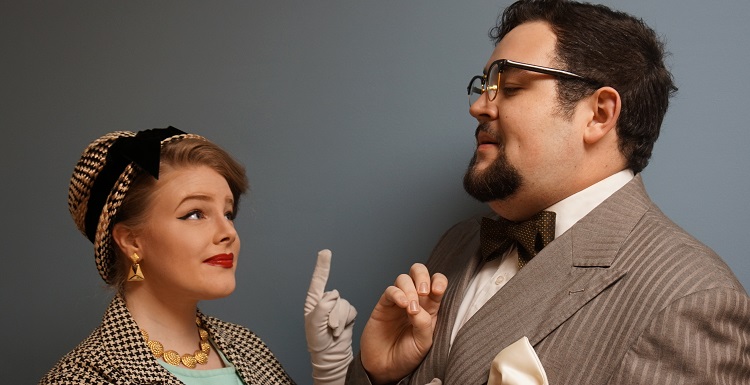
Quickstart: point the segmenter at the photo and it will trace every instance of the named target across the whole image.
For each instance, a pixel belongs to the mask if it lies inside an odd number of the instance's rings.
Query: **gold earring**
[[[137,253],[133,253],[130,258],[132,259],[133,265],[131,266],[127,281],[131,282],[134,281],[144,281],[144,276],[142,272],[139,264],[140,258]]]

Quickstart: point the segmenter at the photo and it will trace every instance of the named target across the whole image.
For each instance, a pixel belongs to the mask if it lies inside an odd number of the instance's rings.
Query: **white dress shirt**
[[[451,344],[452,344],[460,328],[497,292],[518,272],[518,255],[516,247],[512,246],[502,257],[485,263],[469,284],[457,313],[457,317],[451,335]],[[557,238],[597,206],[626,184],[635,176],[631,170],[625,169],[579,192],[568,197],[546,209],[556,213],[555,226],[555,237]]]

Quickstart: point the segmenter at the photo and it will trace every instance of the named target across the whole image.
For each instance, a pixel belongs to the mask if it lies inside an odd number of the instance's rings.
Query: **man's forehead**
[[[556,37],[551,27],[548,23],[540,21],[534,21],[521,24],[510,31],[497,44],[485,66],[485,71],[490,64],[496,60],[503,59],[508,59],[521,62],[545,66],[550,66],[553,62],[555,58],[556,46]]]

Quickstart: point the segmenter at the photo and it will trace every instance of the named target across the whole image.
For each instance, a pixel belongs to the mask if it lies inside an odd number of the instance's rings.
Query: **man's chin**
[[[484,177],[483,176],[484,172],[491,166],[491,162],[486,162],[478,161],[476,162],[470,166],[469,171],[473,177],[478,178]]]
[[[471,159],[467,168],[467,172],[471,174],[475,178],[479,178],[483,177],[483,174],[495,164],[495,159],[485,154],[480,154],[476,152]]]
[[[497,158],[483,153],[475,153],[474,157],[473,157],[469,168],[474,171],[482,171],[493,165],[497,160]]]
[[[521,186],[521,176],[511,168],[502,171],[490,166],[486,166],[483,168],[478,163],[473,163],[468,169],[464,176],[463,185],[466,192],[474,198],[483,203],[498,202],[506,200],[515,194]]]

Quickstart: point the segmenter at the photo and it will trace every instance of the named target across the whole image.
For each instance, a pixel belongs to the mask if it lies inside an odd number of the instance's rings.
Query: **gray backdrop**
[[[108,131],[173,126],[207,136],[233,153],[246,167],[252,185],[236,223],[243,242],[236,292],[228,298],[200,305],[205,312],[251,327],[269,344],[292,376],[301,384],[310,383],[308,358],[303,333],[302,306],[317,250],[331,248],[335,258],[330,283],[359,308],[356,339],[382,290],[415,261],[424,261],[436,240],[452,223],[486,209],[463,194],[460,177],[472,152],[475,123],[468,114],[465,86],[470,76],[479,73],[493,48],[486,35],[505,1],[285,1],[267,2],[125,1],[3,1],[0,5],[0,119],[2,130],[2,249],[0,368],[4,384],[35,383],[54,363],[96,327],[111,295],[96,273],[91,245],[75,228],[66,208],[68,181],[74,165],[86,144]],[[672,54],[669,61],[680,90],[669,110],[653,160],[643,175],[652,197],[673,219],[724,257],[746,287],[750,287],[748,176],[750,134],[746,126],[750,24],[750,2],[743,0],[712,2],[692,0],[610,0],[605,3],[641,16],[665,38]]]

